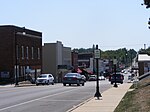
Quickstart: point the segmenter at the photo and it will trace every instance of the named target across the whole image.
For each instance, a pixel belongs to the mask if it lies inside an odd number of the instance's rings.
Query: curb
[[[79,107],[92,100],[94,98],[92,97],[88,99],[75,106],[74,106],[70,109],[67,111],[65,112],[71,112]]]
[[[14,85],[14,87],[22,87],[33,86],[37,86],[34,84],[20,84],[18,85]]]

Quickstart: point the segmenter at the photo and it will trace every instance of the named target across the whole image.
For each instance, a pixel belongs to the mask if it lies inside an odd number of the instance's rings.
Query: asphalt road
[[[19,87],[12,87],[14,86],[6,87],[0,87],[0,112],[65,112],[75,106],[94,96],[96,89],[96,82],[94,81],[91,82],[86,82],[85,86],[77,86],[75,85],[71,86],[67,86],[65,87],[61,84],[50,85],[42,86],[37,86]],[[113,86],[107,81],[100,81],[100,93],[101,93],[111,87]]]

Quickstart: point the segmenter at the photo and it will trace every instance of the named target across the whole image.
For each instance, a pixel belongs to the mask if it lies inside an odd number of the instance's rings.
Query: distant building
[[[78,67],[78,52],[76,51],[72,51],[72,56],[71,54],[72,58],[72,65],[75,71],[77,71]]]
[[[139,54],[138,57],[138,64],[139,72],[139,76],[144,74],[145,73],[150,71],[150,56],[146,54]]]
[[[69,47],[64,47],[62,43],[58,41],[55,43],[44,43],[43,50],[43,57],[42,61],[43,59],[42,68],[42,73],[50,73],[54,75],[56,83],[57,82],[62,82],[62,79],[65,73],[69,72],[72,69],[71,64],[71,48]]]
[[[90,59],[93,58],[93,53],[78,53],[78,66],[88,68],[90,67]]]
[[[30,30],[23,27],[19,27],[11,25],[3,25],[5,26],[0,26],[0,79],[10,79],[13,81],[15,81],[17,75],[18,82],[26,79],[28,74],[29,75],[32,76],[31,77],[36,79],[37,75],[41,73],[42,55],[42,33],[37,31]]]

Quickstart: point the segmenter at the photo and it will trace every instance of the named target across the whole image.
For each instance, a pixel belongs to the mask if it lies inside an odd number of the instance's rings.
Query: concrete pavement
[[[18,85],[15,85],[15,83],[13,84],[1,85],[0,86],[1,87],[20,87],[31,86],[35,86],[37,84],[33,84],[29,81],[22,81],[21,83],[20,81]]]
[[[101,97],[99,101],[98,99],[93,97],[93,98],[88,99],[87,101],[83,102],[80,104],[67,111],[68,112],[113,112],[118,105],[122,99],[133,83],[123,83],[125,84],[120,84],[119,83],[118,88],[113,87],[107,90],[100,94],[103,96]],[[31,87],[31,84],[26,84],[22,83],[21,85],[20,83],[20,87],[24,86],[28,86],[30,85]],[[8,87],[12,86],[16,86],[14,84],[12,85],[8,85],[6,86]],[[0,87],[6,87],[5,85]]]
[[[129,89],[131,87],[132,83],[126,83],[118,85],[118,88],[113,87],[102,93],[102,96],[99,101],[97,98],[92,98],[86,101],[71,109],[66,112],[113,112],[120,102],[126,93]]]

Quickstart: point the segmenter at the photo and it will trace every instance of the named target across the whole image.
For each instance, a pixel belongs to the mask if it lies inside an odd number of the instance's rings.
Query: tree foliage
[[[141,54],[146,54],[150,55],[150,47],[146,48],[148,49],[140,49],[138,53]]]
[[[119,62],[124,64],[131,63],[131,61],[135,58],[137,53],[134,49],[130,49],[128,50],[125,48],[121,48],[117,50],[110,50],[102,51],[101,49],[101,59],[106,59],[113,60],[114,58],[115,56]],[[82,48],[78,49],[73,49],[79,52],[77,53],[93,53],[94,49],[93,48],[83,49],[85,48]],[[150,48],[149,51],[150,53]]]
[[[146,8],[150,8],[150,0],[144,0],[144,5],[146,5]],[[142,3],[142,5],[143,5],[143,4]]]

